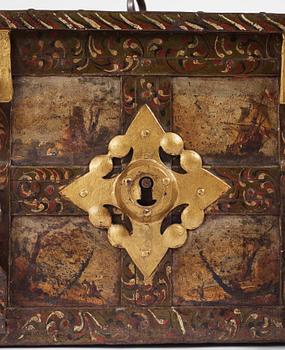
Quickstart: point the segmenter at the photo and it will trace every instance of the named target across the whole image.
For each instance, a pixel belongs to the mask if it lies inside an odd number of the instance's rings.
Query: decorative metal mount
[[[135,0],[127,0],[127,10],[130,12],[134,12],[136,11],[135,4]],[[136,1],[139,9],[139,11],[146,11],[146,5],[144,0],[138,0]]]
[[[187,230],[192,230],[201,225],[204,219],[204,209],[216,200],[230,188],[227,184],[206,170],[202,168],[202,160],[198,153],[184,149],[183,141],[179,135],[171,132],[165,133],[149,107],[146,105],[141,108],[125,134],[116,136],[109,142],[109,154],[95,157],[91,162],[88,173],[77,179],[62,190],[61,194],[81,208],[89,213],[89,219],[94,226],[101,228],[108,228],[108,238],[113,246],[126,249],[131,258],[143,274],[146,280],[150,278],[155,269],[169,248],[177,248],[183,245],[187,238]],[[161,225],[163,220],[171,210],[182,204],[187,204],[181,215],[181,224],[172,224],[161,235]],[[111,205],[118,208],[129,217],[132,224],[132,229],[130,233],[125,226],[112,223],[112,218],[105,205]],[[169,155],[180,155],[180,163],[185,173],[177,173],[168,168],[161,160],[159,151],[160,147]],[[118,176],[111,178],[106,177],[113,169],[112,157],[123,158],[133,149],[132,160]]]
[[[13,89],[12,81],[11,64],[11,53],[10,34],[10,30],[0,30],[0,103],[6,103],[12,101]]]

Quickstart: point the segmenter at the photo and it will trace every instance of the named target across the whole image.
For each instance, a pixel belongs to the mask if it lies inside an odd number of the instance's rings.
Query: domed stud
[[[119,248],[124,248],[124,241],[129,237],[129,233],[125,227],[122,225],[114,224],[109,228],[108,233],[108,238],[112,246]]]
[[[197,152],[190,150],[183,150],[180,157],[180,162],[181,166],[185,171],[190,172],[191,170],[198,169],[202,167],[202,160],[200,156]]]
[[[89,168],[90,172],[96,172],[96,175],[99,177],[103,177],[105,176],[112,171],[113,167],[113,165],[111,157],[107,155],[101,155],[103,156],[98,156],[92,159],[89,165]]]
[[[181,215],[181,222],[183,226],[187,229],[191,230],[195,229],[201,225],[203,223],[204,219],[204,211],[200,209],[197,207],[191,207],[190,205],[184,209]]]
[[[184,144],[182,138],[178,135],[175,133],[169,132],[164,134],[160,142],[160,146],[162,147],[165,152],[171,155],[180,155],[183,150]]]
[[[110,141],[109,146],[109,152],[112,157],[121,158],[126,156],[129,152],[131,148],[130,143],[129,145],[128,137],[125,135],[120,135],[116,136]]]
[[[89,214],[89,219],[90,221],[95,227],[100,228],[107,228],[111,226],[112,222],[111,216],[107,208],[106,208],[102,206],[94,206],[90,208],[88,212]]]
[[[182,225],[178,224],[173,224],[167,228],[163,234],[163,242],[165,247],[172,248],[177,248],[183,245],[185,242],[187,238],[187,231]]]

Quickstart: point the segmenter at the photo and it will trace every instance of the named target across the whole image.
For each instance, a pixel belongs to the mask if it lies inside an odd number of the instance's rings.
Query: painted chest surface
[[[282,104],[282,34],[285,30],[285,17],[281,15],[178,13],[108,13],[81,11],[68,12],[32,11],[0,11],[0,336],[0,346],[122,344],[259,343],[285,342],[284,275],[284,208],[285,110]]]

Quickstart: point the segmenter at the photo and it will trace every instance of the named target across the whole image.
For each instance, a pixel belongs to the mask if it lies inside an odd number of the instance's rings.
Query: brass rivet
[[[150,134],[150,130],[146,129],[145,129],[141,131],[141,136],[144,137],[148,137]]]
[[[141,250],[141,256],[144,257],[145,257],[151,254],[151,249],[143,249],[145,250]]]
[[[200,196],[204,196],[205,192],[205,189],[204,188],[200,188],[197,190],[197,194]]]
[[[126,179],[122,179],[124,180],[122,181],[125,186],[127,186],[131,184],[133,180],[130,178],[124,178]]]
[[[81,190],[79,194],[81,196],[79,197],[85,198],[88,194],[88,190],[84,189],[85,190]]]
[[[146,216],[150,216],[151,214],[151,210],[146,208],[146,209],[143,210],[143,215]]]
[[[163,181],[163,185],[168,186],[170,182],[170,179],[166,177],[167,178],[163,178],[162,183]]]

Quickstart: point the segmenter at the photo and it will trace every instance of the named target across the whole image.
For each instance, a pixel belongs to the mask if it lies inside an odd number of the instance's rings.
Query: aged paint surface
[[[202,79],[178,78],[174,80],[173,91],[173,112],[174,116],[173,125],[174,130],[180,134],[186,143],[186,148],[193,149],[203,156],[204,161],[208,163],[227,163],[231,164],[248,163],[263,163],[267,165],[277,161],[277,149],[278,108],[277,104],[278,92],[277,79],[267,78],[241,79],[200,78]]]
[[[10,155],[9,150],[9,145],[10,123],[9,118],[10,104],[0,104],[0,341],[1,343],[1,338],[6,332],[6,321],[5,310],[7,302],[7,272],[8,268],[9,244],[9,172],[9,165],[8,160]]]
[[[267,33],[283,33],[285,25],[285,19],[283,14],[249,13],[214,13],[192,12],[169,13],[161,12],[144,12],[140,13],[124,12],[103,12],[79,10],[75,11],[42,11],[30,9],[19,11],[0,11],[0,28],[6,29],[47,30],[55,31],[61,29],[65,30],[80,31],[86,29],[100,31],[135,31],[176,32],[182,31],[195,32],[218,32],[216,31],[236,33],[234,32]]]
[[[205,35],[198,33],[191,33],[187,34],[177,33],[175,36],[161,33],[145,33],[141,34],[129,33],[95,33],[89,32],[73,33],[57,32],[55,40],[54,33],[45,32],[40,34],[33,32],[28,35],[19,33],[15,38],[14,44],[16,49],[13,69],[16,75],[31,74],[92,74],[117,75],[136,74],[151,75],[155,74],[162,75],[194,75],[198,76],[219,75],[224,76],[236,74],[241,75],[278,75],[280,66],[280,53],[281,41],[279,35],[231,34],[209,33]]]
[[[48,344],[55,345],[70,344],[127,344],[210,343],[214,342],[221,343],[231,343],[246,342],[263,343],[275,341],[284,341],[284,311],[282,307],[255,308],[235,307],[229,308],[215,307],[182,307],[145,308],[140,307],[132,308],[107,308],[103,310],[85,309],[49,309],[42,310],[8,309],[8,329],[7,336],[2,340],[3,346],[7,343],[21,345],[39,345]]]
[[[85,215],[85,212],[81,210],[71,202],[65,200],[59,194],[59,190],[79,176],[81,176],[87,172],[87,167],[56,167],[13,167],[11,175],[11,184],[13,190],[11,194],[12,213],[19,215],[31,214],[32,215]],[[241,214],[245,213],[256,214],[266,214],[279,215],[280,203],[279,184],[280,172],[279,167],[212,167],[208,167],[210,171],[227,182],[233,188],[215,203],[207,209],[207,213],[218,214],[226,213],[231,214],[236,213]]]
[[[9,211],[10,207],[9,198],[9,162],[0,162],[0,267],[2,267],[6,272],[8,268],[8,263],[9,249],[8,251],[9,243],[9,227],[10,215]]]
[[[174,294],[174,301],[176,305],[191,303],[224,303],[237,305],[242,304],[276,304],[279,300],[279,271],[280,267],[279,248],[279,225],[277,217],[266,217],[232,216],[228,217],[218,216],[207,218],[206,222],[197,230],[190,232],[186,245],[174,252],[173,282]]]
[[[213,214],[232,214],[236,213],[241,214],[263,214],[280,215],[280,171],[279,167],[263,167],[265,168],[254,167],[250,168],[246,167],[210,167],[210,171],[226,181],[230,184],[231,190],[207,209],[207,212]]]
[[[9,147],[10,137],[10,120],[9,116],[10,110],[10,104],[0,104],[0,270],[2,267],[6,273],[8,269],[9,243],[9,200],[9,167],[10,151]]]
[[[39,220],[35,217],[14,217],[12,223],[12,249],[11,288],[12,305],[32,306],[57,305],[105,305],[118,304],[119,292],[119,279],[120,251],[110,246],[105,231],[99,231],[90,224],[87,218],[65,217],[56,218],[50,217],[44,217]]]
[[[282,172],[285,172],[285,105],[280,105],[279,107],[280,125],[280,163]]]
[[[125,131],[142,105],[148,104],[165,130],[169,130],[170,128],[172,116],[171,117],[172,108],[171,110],[172,100],[172,82],[170,78],[166,77],[129,77],[123,77],[122,82],[122,95],[123,117],[123,126]]]
[[[10,104],[0,104],[0,155],[1,161],[6,160],[8,160],[10,156],[9,151],[9,144],[10,124],[9,116],[10,114]]]
[[[71,181],[87,172],[87,168],[71,168],[33,167],[20,167],[14,168],[13,166],[11,176],[12,180],[11,207],[12,213],[20,215],[26,214],[39,215],[84,215],[84,212],[79,208],[63,198],[59,193],[60,189]]]
[[[30,166],[37,165],[36,169],[17,168],[12,171],[12,210],[15,215],[53,215],[44,217],[14,217],[12,273],[11,298],[16,308],[7,309],[7,336],[1,335],[1,306],[0,311],[0,344],[31,344],[168,343],[211,342],[263,342],[284,340],[284,308],[275,306],[279,301],[279,243],[278,218],[262,215],[278,215],[280,209],[279,170],[265,167],[277,163],[277,107],[278,87],[272,78],[260,78],[219,80],[212,90],[208,79],[199,78],[201,86],[192,91],[175,95],[174,115],[179,102],[184,109],[177,124],[183,131],[194,131],[195,139],[203,133],[192,120],[184,120],[190,113],[203,121],[210,142],[197,145],[207,152],[214,149],[215,155],[205,153],[206,163],[232,164],[254,164],[258,167],[213,167],[209,169],[233,185],[233,190],[208,210],[212,214],[228,214],[211,216],[206,219],[222,223],[208,225],[205,230],[190,232],[187,251],[178,259],[189,259],[185,267],[176,261],[172,267],[172,253],[166,256],[151,284],[145,285],[132,263],[108,244],[104,233],[89,227],[85,217],[66,218],[59,215],[83,215],[73,206],[58,200],[58,188],[82,173],[70,165],[86,165],[102,145],[120,129],[120,101],[125,124],[142,101],[153,106],[167,129],[172,112],[171,88],[168,75],[278,75],[280,66],[280,38],[274,35],[213,34],[205,36],[192,31],[225,30],[284,31],[284,17],[272,15],[188,14],[179,18],[177,14],[103,14],[79,12],[38,13],[31,11],[16,14],[0,12],[0,26],[14,26],[18,28],[73,29],[93,28],[104,30],[123,30],[128,28],[166,31],[170,28],[193,32],[179,36],[159,33],[135,35],[131,33],[112,34],[56,32],[43,34],[19,33],[13,36],[14,52],[14,73],[22,75],[79,75],[83,73],[101,75],[143,74],[144,77],[123,77],[121,88],[119,78],[95,78],[99,89],[90,87],[94,78],[81,78],[79,82],[44,91],[44,85],[26,82],[37,78],[15,78],[15,86],[22,86],[24,104],[18,107],[18,117],[23,120],[13,132],[18,140],[13,144],[15,164]],[[1,203],[5,203],[4,213],[8,212],[7,200],[9,132],[8,110],[3,107],[0,113],[0,156],[3,161]],[[100,133],[101,121],[109,131],[96,143],[90,120],[110,94],[111,98],[105,105],[95,133]],[[0,260],[7,264],[8,248],[0,240]],[[223,85],[227,95],[220,106],[214,103]],[[202,112],[193,103],[195,90],[202,100]],[[47,151],[41,137],[43,131],[45,138],[55,137]],[[0,226],[0,237],[8,234],[6,217]],[[170,307],[174,277],[175,302],[184,306]],[[208,120],[205,106],[209,101],[214,117]],[[284,149],[284,127],[281,119],[281,156]],[[100,97],[92,110],[91,90]],[[284,199],[284,173],[281,173],[281,193]],[[174,213],[169,221],[179,222],[179,213]],[[31,88],[25,98],[23,80]],[[35,114],[28,103],[39,106],[39,112]],[[74,105],[74,95],[80,99],[80,106]],[[106,306],[123,305],[130,308],[115,308]],[[112,111],[116,111],[116,118],[109,120]],[[63,77],[41,78],[59,81]],[[15,154],[18,141],[24,142]],[[64,104],[57,96],[63,92]],[[15,156],[24,154],[24,159],[18,160]],[[184,270],[187,279],[179,278]],[[194,148],[189,137],[187,146]],[[56,111],[63,105],[60,116]],[[207,303],[220,305],[211,308]],[[19,305],[32,307],[23,310]],[[166,77],[155,78],[155,73]],[[238,307],[247,302],[249,307]],[[56,114],[62,122],[57,122]],[[211,142],[218,146],[217,151]]]
[[[280,179],[281,204],[281,213],[280,220],[282,240],[282,266],[281,273],[282,283],[281,281],[282,287],[282,298],[283,304],[285,299],[285,266],[284,262],[285,254],[285,217],[285,105],[279,105],[280,128],[280,166],[281,170]]]
[[[56,77],[26,77],[15,79],[15,95],[12,110],[13,129],[12,134],[13,142],[12,157],[13,163],[30,165],[37,164],[88,164],[94,155],[106,151],[106,146],[112,137],[118,134],[120,125],[120,82],[118,78]],[[40,92],[35,94],[35,90]]]
[[[5,310],[7,298],[7,279],[6,274],[0,265],[0,343],[1,341],[1,335],[6,333],[6,329],[5,314]]]
[[[133,305],[141,306],[164,305],[172,305],[172,253],[170,250],[160,263],[152,280],[150,280],[146,283],[143,276],[132,261],[128,254],[124,252],[122,255],[121,299],[122,305],[128,306]]]

